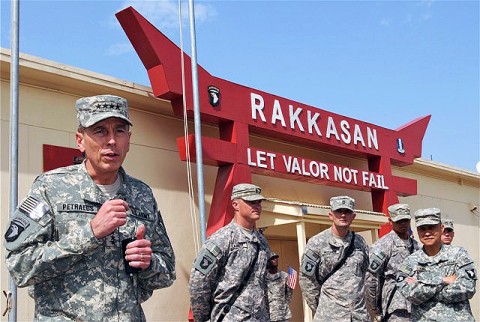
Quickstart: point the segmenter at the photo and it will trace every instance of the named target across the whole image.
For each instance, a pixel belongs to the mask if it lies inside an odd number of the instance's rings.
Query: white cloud
[[[117,43],[112,45],[107,49],[106,54],[106,55],[111,56],[116,56],[126,54],[124,53],[134,52],[133,46],[128,42],[123,42],[121,43]]]
[[[154,25],[161,30],[164,29],[179,29],[179,5],[178,1],[171,0],[157,1],[133,0],[123,1],[120,10],[130,6],[131,6]],[[197,3],[195,6],[195,15],[196,23],[200,23],[205,22],[216,16],[217,12],[213,6],[205,4]],[[181,1],[182,17],[182,22],[184,26],[188,24],[188,2],[184,1]]]
[[[379,23],[381,24],[379,25],[386,27],[390,27],[392,23],[392,20],[391,19],[383,18],[382,18]]]
[[[427,12],[423,14],[420,17],[420,21],[424,21],[428,20],[432,17],[432,13],[431,12]]]
[[[433,6],[433,3],[437,0],[421,0],[420,3],[422,5],[429,7]]]

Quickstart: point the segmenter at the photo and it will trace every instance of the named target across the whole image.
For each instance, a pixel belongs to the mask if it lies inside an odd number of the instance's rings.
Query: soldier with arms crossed
[[[443,227],[441,223],[441,214],[439,208],[429,208],[416,211],[414,216],[420,240],[423,244],[423,248],[406,258],[399,270],[397,277],[397,286],[402,293],[412,304],[412,321],[446,321],[450,322],[463,321],[474,322],[469,301],[475,294],[476,274],[475,264],[464,248],[453,246],[447,246],[442,243],[441,238]]]
[[[36,321],[146,321],[140,304],[148,299],[156,289],[170,286],[176,278],[174,254],[161,216],[151,190],[145,183],[126,174],[121,166],[129,149],[131,131],[127,100],[110,94],[79,99],[76,104],[79,126],[75,137],[79,148],[85,155],[84,163],[52,170],[37,177],[30,191],[14,214],[5,235],[7,252],[6,265],[15,283],[20,287],[33,285]]]
[[[345,322],[356,321],[369,322],[370,318],[366,306],[364,294],[364,279],[368,264],[368,247],[362,237],[350,231],[350,226],[356,216],[354,210],[354,199],[347,196],[340,196],[330,198],[331,210],[328,217],[332,220],[332,227],[310,238],[307,244],[305,252],[302,257],[301,264],[299,282],[305,300],[314,313],[314,321],[321,322],[330,321]]]
[[[234,211],[234,217],[231,223],[223,227],[209,237],[200,250],[193,264],[189,283],[190,299],[194,320],[199,322],[208,321],[214,322],[227,321],[253,321],[266,322],[270,321],[266,294],[267,288],[266,284],[267,262],[270,257],[270,249],[264,236],[258,232],[255,225],[261,214],[263,197],[260,188],[252,184],[239,184],[233,187],[231,198]]]
[[[392,231],[385,235],[372,245],[370,252],[370,264],[367,272],[365,285],[367,305],[372,316],[374,322],[387,321],[411,321],[411,308],[410,304],[396,287],[396,276],[399,267],[402,263],[404,259],[418,249],[418,244],[410,235],[411,220],[410,209],[407,204],[395,204],[389,207],[388,206],[389,220],[392,226]]]

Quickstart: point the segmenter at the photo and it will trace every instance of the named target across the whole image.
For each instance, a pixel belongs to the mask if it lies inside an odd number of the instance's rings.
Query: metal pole
[[[198,86],[198,73],[197,69],[196,46],[195,24],[194,9],[194,5],[193,0],[189,0],[189,16],[190,26],[191,48],[192,87],[193,91],[194,117],[195,136],[196,156],[197,178],[198,196],[200,219],[200,226],[202,244],[206,239],[206,223],[205,208],[204,187],[203,164],[203,160],[201,136],[201,125],[200,110]]]
[[[10,184],[9,213],[10,220],[18,204],[18,128],[19,84],[19,0],[11,0],[11,53],[10,76],[10,158],[9,162]],[[9,282],[11,297],[11,309],[9,313],[9,321],[13,322],[17,322],[17,288],[12,278],[9,276]]]

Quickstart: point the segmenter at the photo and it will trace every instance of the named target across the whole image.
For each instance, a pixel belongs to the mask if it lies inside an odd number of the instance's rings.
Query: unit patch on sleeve
[[[376,250],[372,255],[370,259],[371,259],[368,269],[371,273],[377,273],[380,267],[382,266],[386,256],[382,251],[378,250]]]
[[[472,269],[466,270],[467,276],[471,279],[475,280],[477,279],[475,270],[473,267]]]
[[[15,241],[24,230],[30,225],[27,219],[19,217],[15,217],[12,221],[10,225],[5,234],[5,239],[7,242],[11,242]]]
[[[22,203],[19,207],[19,210],[26,214],[32,219],[38,222],[44,215],[50,211],[50,209],[48,205],[43,202],[42,202],[31,196],[28,196]]]
[[[215,266],[217,262],[218,258],[221,253],[221,251],[216,245],[210,244],[200,251],[194,264],[195,269],[202,273],[202,274],[207,275]]]
[[[310,250],[306,250],[302,263],[301,270],[305,275],[309,276],[313,276],[315,273],[315,268],[320,259],[319,255]]]

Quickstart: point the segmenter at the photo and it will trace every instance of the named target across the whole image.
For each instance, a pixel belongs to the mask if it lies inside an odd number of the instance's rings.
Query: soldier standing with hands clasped
[[[395,204],[388,207],[389,217],[389,221],[392,226],[392,231],[385,235],[372,245],[370,252],[370,263],[367,272],[365,285],[367,305],[375,322],[386,321],[411,321],[411,305],[400,292],[396,289],[396,276],[399,267],[402,263],[404,259],[418,249],[418,244],[410,235],[411,220],[410,209],[407,204]]]
[[[279,255],[275,253],[272,253],[267,266],[268,266],[267,281],[268,295],[270,318],[271,321],[280,322],[287,322],[292,316],[289,306],[293,295],[293,289],[288,284],[289,274],[278,269],[278,263]]]
[[[441,223],[441,214],[439,208],[429,208],[416,211],[414,215],[420,241],[423,243],[423,248],[406,258],[400,267],[397,277],[397,286],[402,293],[412,304],[412,321],[446,321],[450,322],[463,321],[474,322],[469,301],[475,294],[476,274],[475,264],[464,248],[453,246],[447,246],[442,243],[441,238],[443,227]]]
[[[76,104],[79,126],[76,135],[77,145],[86,158],[82,164],[55,169],[37,177],[27,196],[15,212],[5,235],[7,252],[6,263],[12,277],[19,287],[33,285],[33,294],[35,301],[35,316],[38,321],[146,321],[140,304],[148,299],[156,289],[170,286],[175,279],[175,263],[174,254],[161,216],[151,190],[145,183],[126,174],[122,166],[129,149],[131,132],[127,101],[121,97],[110,95],[100,95],[79,99]]]
[[[228,321],[251,321],[266,322],[270,321],[268,312],[266,276],[267,270],[267,262],[270,257],[270,251],[267,240],[255,227],[256,221],[260,218],[262,207],[261,203],[265,199],[261,194],[261,189],[253,184],[239,184],[234,186],[231,196],[234,217],[231,223],[217,231],[206,240],[195,259],[191,273],[189,286],[191,307],[195,322],[209,321],[213,322]]]
[[[364,281],[366,270],[368,266],[368,247],[364,239],[350,230],[350,226],[355,217],[354,206],[354,199],[347,196],[340,196],[330,198],[331,210],[328,217],[332,220],[332,227],[310,238],[307,244],[305,252],[302,256],[299,283],[305,300],[314,313],[314,321],[321,322],[329,321],[344,322],[356,321],[369,322],[370,318],[366,306],[364,294]]]

